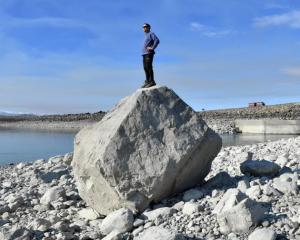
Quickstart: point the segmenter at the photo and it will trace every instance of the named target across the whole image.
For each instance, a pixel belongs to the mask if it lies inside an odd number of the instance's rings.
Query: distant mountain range
[[[0,111],[0,116],[34,116],[34,114],[26,113],[11,112],[4,112]]]

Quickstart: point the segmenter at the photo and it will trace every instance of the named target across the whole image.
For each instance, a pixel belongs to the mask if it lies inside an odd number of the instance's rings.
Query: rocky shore
[[[0,121],[0,129],[19,129],[36,130],[59,131],[67,131],[78,132],[83,128],[90,125],[95,124],[97,120],[89,120],[71,121],[51,121],[47,120],[41,121],[36,120],[28,121],[24,120],[20,121]],[[204,119],[210,128],[211,128],[216,132],[220,134],[234,134],[235,132],[234,121],[227,119]]]
[[[0,240],[41,239],[45,240],[64,239],[80,239],[84,240],[93,239],[130,239],[139,240],[162,239],[220,239],[243,240],[300,239],[300,197],[298,193],[300,184],[299,179],[300,169],[300,137],[277,141],[239,147],[231,147],[223,148],[214,161],[210,173],[207,177],[204,185],[196,187],[152,205],[141,214],[133,213],[127,209],[121,209],[110,214],[106,217],[100,215],[86,205],[81,199],[78,193],[71,166],[72,154],[50,158],[48,161],[38,160],[31,163],[21,163],[15,166],[6,166],[0,167]]]
[[[240,108],[224,109],[198,112],[205,119],[227,119],[231,120],[240,119],[254,119],[271,118],[291,120],[300,119],[300,103],[288,103],[286,104],[280,104],[274,105],[264,106],[249,108],[250,107]]]

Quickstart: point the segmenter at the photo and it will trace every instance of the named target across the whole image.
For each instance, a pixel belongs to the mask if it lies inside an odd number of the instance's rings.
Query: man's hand
[[[153,50],[153,48],[151,47],[147,47],[147,50],[150,52],[154,51]]]

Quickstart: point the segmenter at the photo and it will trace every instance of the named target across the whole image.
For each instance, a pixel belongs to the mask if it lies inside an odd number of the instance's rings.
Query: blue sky
[[[170,87],[191,106],[196,110],[242,107],[253,101],[264,101],[267,105],[288,102],[300,102],[300,2],[293,0],[155,0],[150,1],[98,0],[0,0],[0,111],[27,112],[38,114],[92,112],[103,110],[108,110],[122,98],[130,94],[140,87],[145,79],[141,59],[141,49],[144,37],[141,26],[145,22],[149,22],[161,41],[154,60],[155,77],[158,84]]]

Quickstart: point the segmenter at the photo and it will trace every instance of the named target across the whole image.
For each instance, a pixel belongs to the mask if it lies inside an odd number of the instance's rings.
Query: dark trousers
[[[149,83],[155,82],[154,79],[153,66],[152,66],[154,54],[150,53],[152,54],[149,54],[143,55],[143,65],[146,77],[146,82]]]

